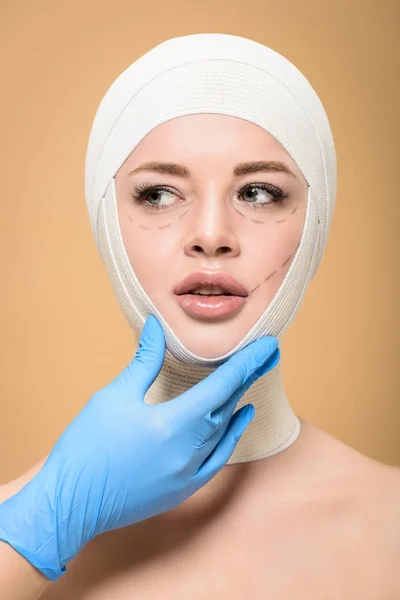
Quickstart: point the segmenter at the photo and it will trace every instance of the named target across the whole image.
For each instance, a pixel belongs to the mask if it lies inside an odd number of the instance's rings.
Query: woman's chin
[[[188,351],[203,359],[217,359],[231,352],[247,334],[260,316],[254,306],[244,306],[233,313],[220,317],[207,317],[188,314],[175,302],[171,305],[164,299],[157,298],[153,300],[168,325]],[[265,311],[265,306],[260,308]]]
[[[212,359],[219,358],[232,351],[243,338],[246,332],[241,332],[237,326],[227,328],[227,324],[220,322],[208,323],[206,327],[204,322],[201,323],[184,324],[174,329],[175,333],[180,341],[189,351],[198,356],[205,359]]]

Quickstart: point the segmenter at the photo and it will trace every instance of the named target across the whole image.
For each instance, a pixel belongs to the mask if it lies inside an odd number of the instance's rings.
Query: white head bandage
[[[321,261],[332,217],[336,191],[336,158],[333,138],[326,113],[316,93],[301,72],[288,60],[273,50],[252,40],[232,35],[211,33],[189,35],[171,39],[160,44],[135,61],[115,80],[102,99],[94,120],[87,151],[85,179],[85,191],[91,226],[96,244],[104,262],[122,310],[138,337],[148,315],[153,313],[160,321],[165,334],[167,351],[163,369],[145,397],[150,404],[165,401],[178,395],[202,379],[234,353],[256,339],[266,335],[282,336],[298,311],[305,292]],[[134,273],[122,240],[115,194],[114,176],[134,149],[149,132],[164,122],[181,116],[199,113],[212,113],[239,117],[260,126],[277,139],[296,163],[308,184],[307,212],[300,245],[281,286],[269,306],[237,346],[219,358],[203,358],[194,354],[185,347],[154,305]],[[279,363],[276,368],[256,382],[244,396],[237,408],[250,402],[255,406],[256,416],[246,430],[229,462],[242,462],[272,455],[288,447],[299,435],[299,420],[292,410],[283,392]]]

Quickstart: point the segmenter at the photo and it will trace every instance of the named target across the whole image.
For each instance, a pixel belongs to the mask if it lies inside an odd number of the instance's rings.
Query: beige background
[[[399,4],[396,0],[354,1],[266,0],[186,2],[175,0],[164,3],[126,1],[72,0],[68,2],[14,0],[0,3],[1,75],[1,243],[0,483],[16,477],[49,452],[59,436],[96,390],[102,388],[126,366],[134,352],[134,335],[124,320],[92,238],[84,196],[84,165],[87,139],[98,104],[114,79],[135,59],[166,38],[197,32],[223,32],[250,37],[282,53],[304,73],[320,97],[329,116],[337,148],[339,174],[337,204],[325,255],[299,314],[281,345],[286,390],[296,413],[366,454],[382,462],[400,465],[399,360],[399,153],[398,149],[399,129]]]

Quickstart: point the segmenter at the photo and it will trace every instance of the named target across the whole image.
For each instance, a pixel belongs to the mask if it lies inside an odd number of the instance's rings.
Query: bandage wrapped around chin
[[[326,113],[316,93],[302,73],[286,58],[260,43],[235,35],[211,33],[189,35],[170,39],[158,45],[135,61],[113,82],[99,105],[90,134],[86,158],[85,193],[91,226],[95,241],[123,312],[138,339],[148,314],[154,314],[163,326],[166,342],[166,356],[162,370],[146,395],[146,401],[151,404],[164,402],[181,394],[204,378],[233,354],[251,342],[263,336],[272,335],[280,339],[296,315],[308,286],[320,263],[331,223],[336,193],[336,157],[333,137]],[[247,120],[263,128],[278,140],[298,166],[308,185],[306,217],[300,244],[284,280],[269,306],[239,343],[226,354],[216,358],[206,358],[196,355],[186,348],[164,318],[161,310],[154,305],[135,274],[124,246],[119,223],[114,178],[121,166],[144,137],[157,126],[176,117],[199,113],[229,115]],[[276,367],[257,381],[244,395],[236,409],[251,402],[255,408],[255,417],[242,436],[228,464],[251,461],[273,455],[286,449],[296,440],[300,432],[300,421],[293,411],[284,392],[280,362]]]

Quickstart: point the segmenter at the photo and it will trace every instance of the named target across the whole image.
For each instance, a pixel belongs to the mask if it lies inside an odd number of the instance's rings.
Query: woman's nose
[[[234,229],[234,210],[229,199],[223,198],[211,193],[206,196],[201,198],[187,222],[187,234],[184,240],[184,251],[187,255],[196,256],[200,254],[210,257],[218,256],[225,254],[234,257],[240,252],[239,241]]]

